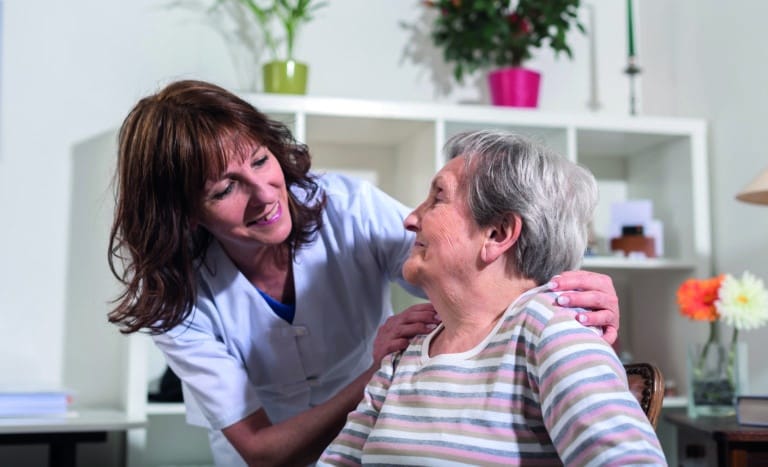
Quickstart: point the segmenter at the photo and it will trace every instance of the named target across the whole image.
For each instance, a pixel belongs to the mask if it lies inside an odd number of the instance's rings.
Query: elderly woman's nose
[[[404,220],[404,226],[407,230],[412,231],[416,231],[418,227],[418,219],[416,213],[414,209]]]

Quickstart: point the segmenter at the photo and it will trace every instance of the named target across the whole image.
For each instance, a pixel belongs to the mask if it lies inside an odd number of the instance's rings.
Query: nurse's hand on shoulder
[[[612,280],[609,276],[593,272],[579,270],[581,271],[568,271],[554,277],[550,281],[550,287],[554,290],[564,292],[557,298],[557,304],[561,306],[578,307],[593,310],[589,313],[578,313],[577,318],[584,326],[603,327],[603,339],[610,344],[614,343],[618,337],[619,321],[620,317],[618,299]]]
[[[413,336],[430,333],[440,322],[431,303],[424,303],[411,306],[403,311],[390,317],[379,329],[374,342],[373,351],[374,365],[378,366],[385,355],[405,349]]]

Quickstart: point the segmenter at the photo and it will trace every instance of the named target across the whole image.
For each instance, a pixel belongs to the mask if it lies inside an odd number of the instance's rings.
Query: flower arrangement
[[[732,393],[735,385],[734,362],[739,331],[752,329],[765,325],[768,321],[768,292],[762,280],[745,270],[740,279],[728,274],[705,279],[688,279],[681,284],[677,291],[677,302],[682,315],[695,321],[704,321],[710,323],[709,337],[702,348],[692,369],[694,378],[703,376],[705,363],[711,350],[720,345],[718,322],[721,321],[733,328],[725,369],[727,382]],[[697,388],[693,388],[696,396]]]
[[[518,67],[532,56],[532,50],[540,47],[546,42],[558,56],[562,52],[572,58],[572,53],[567,41],[567,33],[572,25],[584,33],[584,26],[579,22],[577,14],[580,0],[449,0],[425,0],[424,4],[440,13],[435,17],[431,36],[434,44],[442,49],[445,62],[454,64],[454,76],[460,83],[464,76],[480,69],[492,67]]]

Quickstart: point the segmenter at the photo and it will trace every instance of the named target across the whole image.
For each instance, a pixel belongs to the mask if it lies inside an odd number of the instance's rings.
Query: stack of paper
[[[0,390],[0,417],[52,416],[66,414],[67,408],[71,400],[71,396],[68,391],[60,390]]]

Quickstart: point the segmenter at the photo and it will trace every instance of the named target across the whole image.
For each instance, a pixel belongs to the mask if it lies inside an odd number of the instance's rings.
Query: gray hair
[[[479,226],[485,227],[497,222],[510,213],[518,214],[523,220],[519,240],[508,253],[517,272],[539,284],[545,283],[553,276],[563,271],[575,269],[580,265],[587,243],[589,226],[598,197],[597,183],[593,175],[586,169],[541,145],[518,135],[500,131],[477,131],[455,135],[445,144],[445,154],[450,159],[460,156],[465,156],[467,170],[468,204],[473,217]]]

